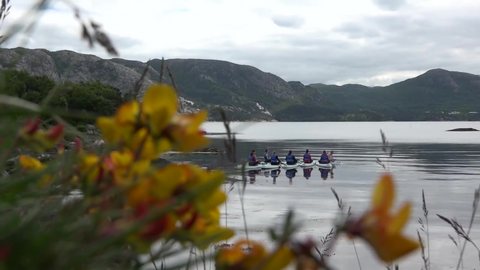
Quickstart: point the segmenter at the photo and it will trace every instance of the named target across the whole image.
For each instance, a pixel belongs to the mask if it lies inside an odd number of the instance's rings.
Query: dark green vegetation
[[[210,120],[219,120],[218,106],[226,110],[231,120],[250,121],[276,120],[281,121],[412,121],[480,120],[478,100],[480,102],[480,76],[438,69],[429,71],[417,77],[385,87],[369,87],[351,84],[341,86],[320,84],[304,85],[299,82],[286,82],[279,77],[250,66],[239,65],[223,61],[192,59],[168,59],[164,64],[169,67],[179,91],[184,113],[206,108],[210,113]],[[14,49],[0,49],[0,65],[5,68],[24,70],[34,75],[47,76],[56,81],[89,82],[81,85],[93,87],[89,93],[79,94],[78,99],[93,101],[84,107],[75,106],[75,109],[86,110],[90,108],[99,113],[106,113],[117,101],[106,97],[103,91],[116,88],[123,94],[131,92],[146,67],[145,63],[117,58],[108,60],[91,55],[86,55],[68,51],[53,52],[41,49],[34,50],[18,48]],[[141,99],[146,86],[160,79],[161,60],[154,59],[148,62],[149,68],[139,98]],[[162,81],[173,85],[168,71],[164,69]],[[95,90],[91,82],[95,82],[99,85],[103,84],[98,91],[102,92],[93,97]],[[67,102],[69,108],[79,104]],[[35,92],[30,98],[37,99]],[[57,100],[59,106],[64,103]],[[113,88],[105,86],[110,84]],[[107,103],[104,99],[111,101]]]
[[[0,88],[0,93],[18,97],[37,104],[41,104],[50,93],[51,97],[48,104],[51,109],[56,109],[64,111],[69,111],[73,117],[65,117],[80,127],[82,123],[93,123],[93,119],[83,119],[80,117],[84,112],[93,113],[97,115],[110,115],[114,114],[118,106],[124,102],[119,90],[110,86],[101,83],[97,81],[89,82],[71,83],[73,82],[56,83],[51,79],[46,76],[33,76],[24,71],[8,70],[3,70],[0,74],[0,81],[3,85]]]
[[[380,113],[376,118],[380,118],[383,114],[383,119],[401,121],[417,121],[428,120],[432,121],[445,120],[480,120],[480,76],[470,74],[439,69],[434,69],[414,78],[385,87],[367,87],[360,85],[351,85],[337,86],[317,84],[311,86],[317,89],[337,108],[341,108],[349,114],[361,114],[360,110],[364,109]]]

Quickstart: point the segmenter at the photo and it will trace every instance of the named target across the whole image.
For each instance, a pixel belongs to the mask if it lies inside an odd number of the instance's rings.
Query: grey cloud
[[[63,27],[56,25],[41,23],[40,22],[35,29],[32,35],[29,36],[29,42],[26,47],[33,48],[46,48],[54,51],[67,49],[97,55],[101,57],[108,57],[108,55],[103,48],[101,48],[97,43],[92,49],[88,48],[87,41],[81,39],[81,30],[79,25],[77,32],[73,31],[69,31]],[[137,45],[141,45],[141,41],[129,37],[112,34],[107,32],[113,44],[121,54],[123,50],[127,50]],[[19,46],[22,37],[18,36],[8,43],[8,47],[15,47]]]
[[[382,9],[387,10],[394,11],[399,9],[408,3],[407,2],[406,0],[373,0],[373,1],[376,5]]]
[[[480,30],[471,27],[480,24],[480,18],[473,17],[455,18],[444,20],[434,17],[419,19],[410,15],[395,15],[393,16],[376,16],[366,17],[359,21],[353,21],[338,27],[334,31],[345,36],[348,40],[332,38],[325,32],[305,34],[297,32],[281,35],[269,36],[258,48],[254,44],[249,47],[215,46],[215,49],[178,49],[168,52],[169,56],[184,58],[206,58],[226,60],[236,63],[252,65],[264,71],[273,73],[287,80],[298,80],[306,84],[315,82],[330,83],[345,81],[364,83],[385,83],[384,79],[376,81],[372,78],[384,74],[399,72],[426,71],[430,69],[437,68],[480,74],[480,58],[477,53],[480,49]],[[282,44],[282,49],[278,49],[278,44]],[[395,83],[399,78],[392,77]]]
[[[304,18],[299,16],[281,15],[275,15],[272,19],[272,20],[277,26],[289,28],[299,28],[305,23],[305,19]]]
[[[334,31],[346,34],[348,38],[354,39],[363,38],[372,38],[380,36],[380,33],[375,29],[359,25],[360,24],[349,23],[347,23],[333,29],[333,31]]]
[[[384,79],[373,79],[379,75],[396,72],[426,71],[433,68],[439,68],[480,74],[480,28],[473,27],[480,24],[480,18],[463,14],[433,14],[429,16],[420,14],[394,14],[389,15],[369,16],[340,25],[330,31],[321,31],[305,33],[298,31],[273,35],[266,34],[264,40],[246,45],[239,46],[228,37],[213,41],[209,47],[196,49],[179,47],[167,51],[163,49],[157,55],[147,54],[134,48],[142,42],[131,38],[112,36],[112,40],[119,49],[122,58],[131,59],[147,60],[152,57],[217,59],[254,66],[266,72],[274,73],[286,80],[297,80],[306,84],[315,82],[332,83],[345,81],[370,84],[385,83]],[[49,25],[39,25],[29,47],[38,48],[47,48],[51,50],[70,49],[106,57],[104,50],[98,47],[93,50],[77,48],[86,48],[85,42],[80,40],[80,32],[68,32],[60,27]],[[331,37],[342,34],[343,38]],[[396,82],[398,78],[393,76],[392,80]]]

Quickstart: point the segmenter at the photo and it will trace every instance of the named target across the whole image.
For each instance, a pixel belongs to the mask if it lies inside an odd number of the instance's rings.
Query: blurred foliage
[[[300,226],[294,220],[294,211],[288,211],[281,226],[266,229],[272,247],[249,239],[247,226],[245,221],[245,238],[236,239],[233,245],[223,242],[235,237],[235,231],[220,224],[220,207],[227,200],[226,185],[238,188],[243,208],[246,179],[228,179],[223,171],[206,169],[190,164],[157,164],[159,155],[168,151],[190,152],[208,146],[210,142],[200,127],[207,118],[206,111],[185,114],[179,113],[179,104],[176,90],[166,84],[158,83],[149,86],[142,101],[122,99],[118,90],[97,82],[56,84],[46,77],[33,76],[21,71],[2,71],[3,80],[0,95],[1,144],[0,151],[0,269],[143,269],[152,266],[157,269],[177,269],[206,267],[206,261],[213,261],[217,269],[283,269],[292,266],[296,269],[332,269],[328,258],[341,235],[365,241],[381,261],[388,263],[391,270],[392,263],[421,247],[425,270],[430,266],[420,234],[418,242],[402,234],[412,211],[412,202],[405,202],[397,212],[392,211],[396,196],[395,180],[390,173],[383,173],[372,192],[369,209],[355,217],[332,188],[340,210],[339,218],[332,230],[318,241],[316,236],[295,238]],[[73,138],[75,143],[66,145],[66,130],[71,128],[69,136],[87,128],[83,123],[89,119],[99,128],[106,143],[105,147],[97,148],[88,145],[78,137]],[[82,37],[91,45],[98,42],[111,54],[117,54],[116,50],[97,24],[91,22],[89,26],[95,35],[82,23]],[[464,240],[457,269],[459,268],[467,241],[476,247],[469,235],[480,197],[480,188],[475,193],[471,222],[467,232],[454,220],[441,216]],[[235,137],[231,134],[224,110],[221,117],[228,132],[225,147],[231,162],[235,163]],[[360,108],[344,118],[360,120],[385,118],[381,113]],[[4,18],[10,1],[3,1],[0,10],[0,19]],[[386,138],[382,132],[383,152],[392,154]],[[423,196],[425,225],[428,239],[428,210]],[[48,2],[39,0],[33,10],[40,13]],[[78,117],[77,112],[95,113],[101,117]],[[334,108],[321,112],[311,112],[312,116],[335,112]],[[46,158],[41,158],[45,151],[55,149],[55,154]],[[209,255],[204,251],[216,246],[215,254]],[[74,6],[75,18],[82,20],[78,10]],[[302,107],[291,107],[292,112],[300,112]],[[201,256],[201,261],[193,260],[192,254]],[[13,36],[8,30],[2,40]],[[27,148],[31,150],[29,156],[22,150]],[[172,264],[168,266],[164,263],[168,258]],[[78,129],[70,125],[76,121]],[[312,108],[315,101],[309,101]],[[6,172],[6,166],[13,167]]]
[[[56,83],[51,79],[45,76],[34,76],[24,71],[10,70],[3,70],[0,74],[3,84],[0,93],[21,98],[33,103],[40,104],[53,91],[53,95],[49,100],[49,108],[74,112],[85,112],[94,113],[98,115],[112,115],[124,100],[119,90],[108,85],[103,84],[97,81],[93,82],[86,82],[74,83],[72,82]],[[93,123],[95,119],[85,120],[67,117],[73,124],[84,123]]]

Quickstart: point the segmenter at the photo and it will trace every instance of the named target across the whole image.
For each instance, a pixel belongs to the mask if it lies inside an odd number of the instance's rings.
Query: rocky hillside
[[[274,74],[266,73],[254,67],[236,64],[224,61],[192,59],[171,59],[164,61],[172,73],[179,92],[184,111],[195,111],[199,109],[207,109],[210,113],[210,120],[219,120],[218,107],[227,111],[231,120],[264,121],[349,121],[414,120],[480,120],[480,111],[478,103],[480,99],[480,76],[438,69],[431,70],[417,77],[385,87],[368,87],[356,84],[349,84],[341,86],[321,84],[304,85],[299,82],[287,82]],[[130,92],[145,69],[147,63],[116,58],[112,59],[103,59],[93,55],[80,54],[72,51],[59,51],[53,52],[42,49],[0,49],[0,68],[8,68],[26,71],[33,75],[45,75],[57,81],[87,82],[96,81],[113,86],[123,93]],[[160,79],[161,60],[155,59],[148,62],[148,71],[138,98],[142,99],[145,88]],[[173,84],[166,70],[161,81]]]
[[[319,91],[301,84],[293,86],[275,75],[263,72],[256,68],[249,66],[239,65],[223,61],[190,59],[172,59],[165,61],[172,73],[180,94],[184,111],[195,111],[199,109],[208,109],[212,119],[218,119],[217,107],[221,107],[230,112],[230,117],[234,120],[272,121],[276,119],[277,112],[288,113],[290,107],[311,103],[313,99],[319,101],[323,99]],[[70,81],[74,82],[91,81],[99,81],[119,89],[123,93],[131,92],[146,67],[146,63],[116,58],[108,60],[92,55],[81,54],[70,51],[59,51],[53,52],[43,49],[32,49],[17,48],[13,49],[0,49],[0,68],[10,68],[26,71],[33,75],[45,75],[57,81]],[[155,59],[149,62],[149,69],[141,92],[138,98],[141,99],[146,86],[160,79],[161,60]],[[164,71],[163,81],[172,84],[168,72]]]

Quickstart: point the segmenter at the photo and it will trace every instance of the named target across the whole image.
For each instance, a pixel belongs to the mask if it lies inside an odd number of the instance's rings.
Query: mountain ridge
[[[218,110],[219,106],[229,113],[231,120],[246,121],[374,121],[392,120],[396,121],[413,120],[466,120],[477,119],[473,112],[470,116],[465,114],[475,111],[475,100],[480,100],[480,76],[456,71],[450,71],[439,68],[429,70],[415,77],[386,86],[376,86],[372,87],[359,84],[331,85],[316,83],[306,85],[298,81],[286,81],[274,74],[250,65],[242,65],[223,60],[191,58],[174,58],[165,60],[165,65],[169,67],[179,91],[179,96],[186,113],[206,108],[210,114],[210,120],[219,120]],[[147,86],[160,80],[161,59],[152,59],[146,62],[117,58],[105,59],[92,54],[82,54],[69,50],[50,51],[45,49],[28,49],[20,48],[0,49],[0,69],[13,69],[26,71],[33,75],[50,77],[57,82],[66,81],[78,82],[85,81],[99,81],[117,88],[124,94],[131,92],[136,82],[141,76],[148,63],[148,69],[138,97],[140,101]],[[169,84],[174,84],[168,72],[164,69],[162,81]],[[448,114],[456,111],[460,112],[456,115]]]

